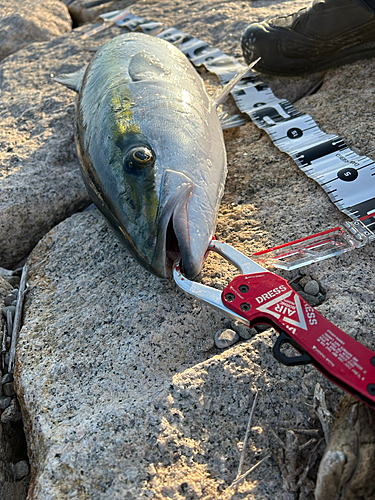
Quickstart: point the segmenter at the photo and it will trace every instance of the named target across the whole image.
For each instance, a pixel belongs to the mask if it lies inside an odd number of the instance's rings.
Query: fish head
[[[138,33],[128,33],[114,38],[101,47],[87,67],[71,75],[61,75],[55,79],[78,92],[75,126],[75,136],[84,181],[92,198],[122,242],[145,268],[158,276],[166,277],[171,275],[174,261],[181,260],[181,267],[186,277],[192,279],[199,273],[203,265],[209,244],[215,230],[218,211],[223,192],[227,169],[224,140],[216,108],[251,67],[246,68],[212,97],[207,94],[202,80],[185,56],[174,46],[161,39]]]
[[[117,144],[121,152],[121,164],[119,169],[118,186],[121,186],[116,197],[111,198],[111,203],[117,199],[116,207],[112,205],[112,211],[118,214],[117,220],[118,228],[132,253],[141,264],[152,273],[162,277],[171,276],[173,263],[183,257],[186,262],[189,275],[198,274],[204,262],[201,256],[202,250],[197,251],[190,238],[189,225],[189,210],[195,187],[193,180],[184,173],[173,169],[165,168],[165,162],[158,142],[152,146],[149,140],[141,133],[125,134]],[[208,243],[204,243],[204,254]],[[181,156],[182,146],[178,152]]]
[[[140,133],[128,134],[117,141],[117,165],[110,161],[110,171],[116,173],[116,179],[113,186],[106,185],[108,193],[105,197],[106,208],[103,212],[115,231],[134,256],[146,269],[160,277],[167,277],[171,275],[174,262],[181,260],[181,266],[185,275],[189,278],[195,277],[200,271],[203,265],[209,242],[214,232],[216,221],[216,211],[204,200],[209,196],[193,179],[189,169],[179,171],[174,168],[167,168],[170,163],[159,143],[153,144]],[[173,162],[186,163],[191,155],[190,146],[185,150],[181,141]],[[104,183],[110,177],[109,173],[103,177]],[[173,148],[169,142],[168,155]],[[99,186],[103,186],[103,182],[98,182]]]
[[[203,265],[208,245],[215,230],[217,211],[215,204],[219,203],[221,195],[212,207],[209,202],[210,196],[189,173],[189,169],[179,171],[172,167],[173,161],[165,158],[164,148],[158,143],[153,144],[141,133],[128,133],[117,140],[109,161],[100,155],[106,147],[95,146],[96,151],[91,147],[91,158],[81,149],[81,165],[84,179],[91,196],[121,241],[144,268],[161,278],[171,276],[174,262],[180,260],[184,274],[191,279],[199,273]],[[181,141],[176,155],[178,164],[187,163],[191,152],[189,148],[185,152]],[[170,142],[168,152],[172,149]]]
[[[159,202],[155,180],[156,154],[149,142],[141,133],[130,133],[117,140],[116,158],[110,167],[115,174],[114,191],[108,202],[111,212],[116,214],[115,229],[136,259],[147,269],[159,275],[164,274],[153,268],[152,264],[158,232],[158,222]]]
[[[75,136],[84,181],[94,201],[122,242],[143,267],[160,277],[171,276],[174,261],[181,259],[183,271],[188,278],[196,276],[202,268],[207,248],[215,230],[218,209],[223,192],[226,170],[225,147],[216,109],[205,92],[203,83],[186,59],[178,50],[165,42],[133,35],[116,38],[104,46],[90,64],[83,78],[77,103]]]

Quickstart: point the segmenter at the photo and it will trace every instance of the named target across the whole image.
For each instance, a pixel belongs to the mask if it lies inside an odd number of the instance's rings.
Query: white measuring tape
[[[319,183],[336,206],[355,222],[345,223],[345,228],[335,228],[261,253],[266,261],[274,260],[273,264],[285,269],[292,269],[363,245],[375,238],[375,162],[366,156],[360,156],[351,150],[339,136],[324,133],[310,116],[295,109],[289,101],[277,98],[268,85],[262,82],[255,73],[249,73],[231,92],[239,110],[244,113],[261,129],[265,130],[278,149],[289,154],[304,173]],[[133,31],[140,30],[147,34],[154,35],[172,43],[180,42],[179,48],[191,61],[197,67],[202,65],[209,71],[217,75],[222,85],[226,84],[240,71],[246,67],[233,57],[225,54],[219,49],[212,48],[205,42],[174,28],[165,28],[161,22],[148,21],[129,12],[114,11],[100,16],[109,25],[115,24]],[[244,123],[240,118],[234,117],[228,124],[228,128]],[[103,30],[103,25],[83,35],[84,38]],[[288,260],[287,252],[293,257]]]

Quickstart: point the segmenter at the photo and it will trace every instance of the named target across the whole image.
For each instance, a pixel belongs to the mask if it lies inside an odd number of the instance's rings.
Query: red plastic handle
[[[291,288],[287,280],[270,272],[266,271],[262,273],[237,276],[223,291],[222,298],[224,305],[249,321],[252,326],[258,323],[269,323],[282,333],[274,348],[275,357],[286,364],[294,365],[310,362],[329,379],[373,408],[375,408],[375,353],[352,338],[330,322],[321,315]],[[295,358],[282,355],[280,351],[281,344],[288,341],[302,353]]]

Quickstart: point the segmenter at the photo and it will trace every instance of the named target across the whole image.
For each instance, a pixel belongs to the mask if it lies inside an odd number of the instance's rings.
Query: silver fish
[[[222,130],[216,109],[217,105],[229,92],[235,83],[227,86],[213,98],[208,95],[201,78],[181,51],[167,42],[141,33],[130,33],[116,37],[99,49],[88,66],[79,72],[55,79],[78,91],[75,124],[75,136],[84,182],[94,202],[122,242],[145,268],[161,277],[170,276],[174,259],[181,257],[184,274],[189,278],[195,277],[202,268],[208,245],[214,233],[227,171],[226,154]]]

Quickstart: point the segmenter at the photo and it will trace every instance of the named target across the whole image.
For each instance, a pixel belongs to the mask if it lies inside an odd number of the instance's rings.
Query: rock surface
[[[32,43],[45,41],[62,34],[71,29],[71,20],[68,10],[60,0],[0,0],[0,60],[5,58],[9,55]]]
[[[120,32],[114,28],[93,42],[85,42],[80,39],[80,32],[72,32],[44,43],[34,44],[10,56],[0,64],[0,118],[2,125],[0,132],[0,188],[1,192],[0,203],[0,266],[10,267],[25,257],[45,233],[60,221],[88,205],[90,201],[80,174],[73,134],[75,93],[54,81],[50,75],[77,71],[91,59],[92,53],[85,49],[97,46]]]
[[[334,409],[343,393],[310,366],[287,368],[277,363],[270,353],[276,334],[270,329],[221,353],[207,341],[228,319],[185,297],[170,280],[161,280],[147,274],[122,249],[96,211],[71,216],[45,236],[31,256],[30,286],[17,357],[16,386],[26,424],[32,472],[30,499],[65,498],[238,498],[282,500],[288,482],[271,457],[235,490],[228,488],[236,475],[239,460],[238,443],[243,442],[253,394],[260,388],[263,394],[256,409],[246,461],[246,468],[281,446],[271,429],[284,441],[301,439],[291,429],[319,428],[311,403],[317,381],[326,391],[329,409]],[[28,47],[2,62],[1,71],[3,140],[7,148],[14,133],[16,156],[22,165],[35,155],[28,174],[18,179],[9,157],[6,174],[0,181],[1,199],[17,200],[17,210],[7,209],[6,225],[0,222],[0,239],[13,238],[4,261],[14,262],[25,254],[48,229],[87,202],[78,173],[72,134],[74,94],[48,81],[49,73],[74,71],[91,57],[85,49],[121,32],[118,28],[102,32],[102,36],[83,43],[78,37],[88,26],[52,41]],[[251,124],[225,133],[229,170],[226,192],[219,216],[217,235],[247,254],[341,224],[345,220],[316,183],[306,177],[288,156],[279,152],[264,133]],[[372,126],[375,105],[370,97],[375,83],[375,71],[372,62],[365,61],[326,73],[321,90],[294,105],[313,116],[324,131],[337,133],[358,153],[374,157],[374,137]],[[136,14],[182,29],[239,58],[239,37],[248,22],[295,10],[306,4],[300,1],[280,3],[264,0],[250,3],[214,1],[184,2],[139,2],[130,9]],[[372,335],[375,280],[373,247],[369,246],[310,267],[305,272],[317,279],[326,292],[326,300],[318,310],[345,331],[374,350]],[[276,93],[295,101],[323,76],[317,75],[308,79],[267,79]],[[223,288],[233,272],[218,256],[210,256],[200,279],[206,284]],[[300,500],[313,500],[314,469],[300,491]],[[31,231],[27,232],[35,217],[25,217],[31,208],[40,216]],[[11,115],[6,109],[16,93],[20,92]],[[276,455],[296,466],[297,456]],[[49,165],[58,167],[45,170],[39,166],[47,156]],[[45,89],[39,97],[37,83],[41,78]],[[15,256],[18,241],[24,249]],[[303,466],[307,456],[298,458]]]
[[[228,488],[235,477],[239,461],[237,443],[244,440],[253,391],[260,388],[263,393],[257,405],[245,466],[249,467],[278,446],[270,427],[283,437],[285,428],[294,427],[304,428],[311,419],[305,402],[311,400],[317,380],[327,389],[329,383],[312,367],[286,368],[274,360],[270,351],[276,334],[271,330],[261,333],[251,340],[222,352],[215,348],[208,352],[199,347],[207,336],[212,336],[227,318],[182,294],[171,280],[162,280],[150,275],[131,259],[119,244],[97,211],[74,215],[52,230],[38,245],[32,254],[30,264],[45,261],[30,273],[26,315],[19,342],[16,373],[16,384],[25,420],[33,478],[29,498],[83,498],[184,498],[183,491],[192,498],[232,498],[233,490]],[[271,458],[239,487],[239,492],[251,499],[277,498],[282,486],[276,463]],[[213,258],[205,278],[207,284],[223,284],[215,275],[220,269]],[[338,398],[336,389],[329,388],[330,403]]]

